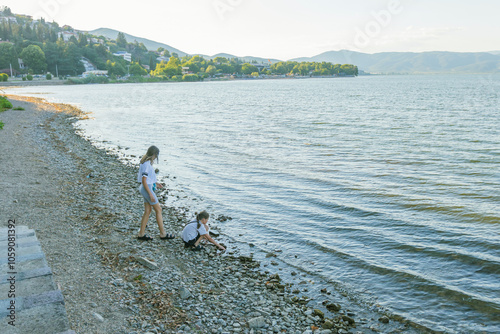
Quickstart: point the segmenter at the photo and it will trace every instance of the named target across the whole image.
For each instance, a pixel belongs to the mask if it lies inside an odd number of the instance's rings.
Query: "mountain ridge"
[[[184,52],[169,45],[164,43],[158,42],[145,38],[134,36],[124,32],[109,28],[99,28],[87,32],[94,35],[99,36],[103,36],[112,39],[116,39],[119,32],[123,33],[127,41],[128,42],[132,42],[136,40],[139,43],[143,43],[145,47],[149,50],[155,51],[159,48],[162,47],[167,50],[171,53],[175,52],[182,57],[188,54]]]
[[[291,59],[294,61],[324,61],[336,63],[351,63],[357,66],[360,70],[373,73],[483,73],[500,72],[500,55],[496,55],[488,52],[461,52],[439,51],[417,52],[385,52],[370,54],[346,50],[328,51],[312,57],[304,57]]]
[[[383,74],[394,73],[402,74],[427,73],[500,73],[500,51],[482,52],[462,52],[440,51],[414,52],[383,52],[371,54],[346,50],[328,51],[311,57],[302,57],[290,59],[289,61],[331,62],[332,63],[356,65],[360,70],[370,73],[379,73]],[[131,42],[135,40],[143,44],[150,50],[157,50],[160,46],[172,53],[176,52],[181,57],[189,54],[167,44],[158,42],[145,38],[134,36],[123,32],[127,41]],[[236,56],[226,53],[218,53],[212,56],[197,53],[188,55],[199,55],[211,59],[218,57],[238,58],[248,62],[255,61],[259,63],[274,63],[282,61],[278,59],[249,56]],[[120,31],[108,28],[100,28],[88,32],[95,35],[101,35],[115,40]]]
[[[99,36],[103,36],[112,39],[116,39],[119,32],[123,33],[127,41],[130,42],[136,41],[139,43],[143,43],[148,50],[155,51],[159,48],[162,47],[167,50],[172,54],[173,52],[177,53],[181,57],[189,54],[187,53],[164,43],[154,41],[149,39],[128,34],[128,33],[113,29],[109,28],[99,28],[87,32],[91,34]],[[226,53],[218,53],[214,55],[210,56],[197,53],[190,54],[191,56],[198,55],[209,59],[213,59],[217,57],[234,58],[238,58],[249,62],[256,61],[261,63],[271,61],[271,63],[278,62],[282,60],[250,56],[246,56],[242,57]]]

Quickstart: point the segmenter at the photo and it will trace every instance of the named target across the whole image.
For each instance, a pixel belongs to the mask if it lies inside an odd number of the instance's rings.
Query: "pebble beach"
[[[201,207],[174,207],[166,205],[169,189],[158,194],[163,210],[165,230],[176,235],[174,240],[160,240],[153,213],[148,224],[147,233],[155,238],[152,242],[138,241],[136,237],[143,210],[143,201],[137,189],[136,175],[138,167],[120,161],[113,152],[98,148],[79,134],[73,125],[76,120],[90,116],[70,105],[54,104],[39,99],[14,96],[7,96],[14,105],[25,109],[3,111],[0,116],[5,125],[0,132],[1,167],[0,222],[3,226],[11,219],[36,230],[57,284],[63,294],[71,328],[78,333],[354,333],[421,333],[426,331],[413,324],[376,312],[358,314],[334,298],[326,288],[322,289],[324,297],[313,302],[307,294],[307,280],[300,286],[286,281],[278,273],[270,272],[251,257],[234,251],[238,246],[222,235],[215,235],[216,239],[229,249],[223,254],[208,243],[199,253],[184,248],[179,232]],[[209,225],[217,231],[217,221],[229,219],[231,213],[226,216],[210,217]]]

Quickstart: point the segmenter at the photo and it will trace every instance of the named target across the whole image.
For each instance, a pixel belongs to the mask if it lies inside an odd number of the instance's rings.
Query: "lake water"
[[[224,214],[234,219],[217,225],[221,231],[254,253],[275,252],[284,272],[295,271],[322,282],[329,288],[366,306],[374,305],[434,330],[450,333],[500,333],[500,76],[476,75],[436,76],[380,76],[334,79],[232,81],[228,82],[60,86],[11,89],[12,93],[45,97],[50,101],[73,103],[92,113],[95,119],[78,122],[79,126],[94,140],[121,147],[124,154],[141,156],[152,143],[161,149],[159,169],[170,186],[184,191],[173,192],[172,203]]]

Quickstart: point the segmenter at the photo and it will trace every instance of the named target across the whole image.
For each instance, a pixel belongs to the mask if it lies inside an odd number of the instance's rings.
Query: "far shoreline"
[[[43,79],[40,80],[24,81],[19,80],[0,82],[0,89],[5,88],[21,87],[40,86],[57,86],[64,85],[71,86],[93,84],[117,84],[136,83],[140,84],[157,83],[185,83],[208,82],[220,82],[243,81],[279,80],[310,79],[332,79],[355,78],[357,77],[353,75],[337,76],[280,76],[276,75],[271,77],[239,78],[211,78],[195,81],[188,81],[164,80],[150,81],[145,77],[138,77],[137,81],[132,79],[118,80],[111,82],[100,82],[78,83],[68,81],[70,80],[82,80],[86,78],[78,77],[70,77],[67,79],[53,79],[49,80]],[[363,76],[374,76],[376,75],[370,74],[368,75],[360,75]],[[378,73],[376,76],[381,76]]]
[[[245,81],[285,80],[323,79],[342,79],[362,77],[406,76],[432,76],[441,75],[445,76],[476,75],[487,76],[496,75],[499,73],[468,73],[446,72],[433,72],[431,73],[371,73],[361,74],[357,76],[350,75],[342,76],[285,76],[277,75],[269,77],[241,78],[211,78],[195,81],[186,81],[164,80],[150,81],[145,77],[140,77],[136,80],[132,80],[128,79],[124,80],[118,80],[111,82],[104,82],[72,83],[67,80],[82,80],[85,78],[75,77],[71,77],[62,80],[58,78],[56,78],[49,80],[44,79],[28,81],[23,81],[19,80],[0,82],[0,90],[4,89],[20,87],[49,86],[70,86],[94,84],[138,84],[161,83],[171,84],[178,83],[222,82]]]

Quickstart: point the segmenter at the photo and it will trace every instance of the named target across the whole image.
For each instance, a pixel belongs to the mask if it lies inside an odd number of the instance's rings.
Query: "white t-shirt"
[[[157,182],[156,174],[154,169],[149,160],[147,160],[147,161],[141,164],[138,172],[137,181],[142,184],[142,178],[145,177],[147,178],[146,183],[149,184],[153,184]]]
[[[182,235],[182,239],[186,242],[188,242],[193,239],[196,238],[198,231],[200,235],[202,235],[208,234],[208,233],[202,223],[199,224],[201,225],[199,229],[197,229],[197,221],[195,220],[187,224],[183,230]]]

